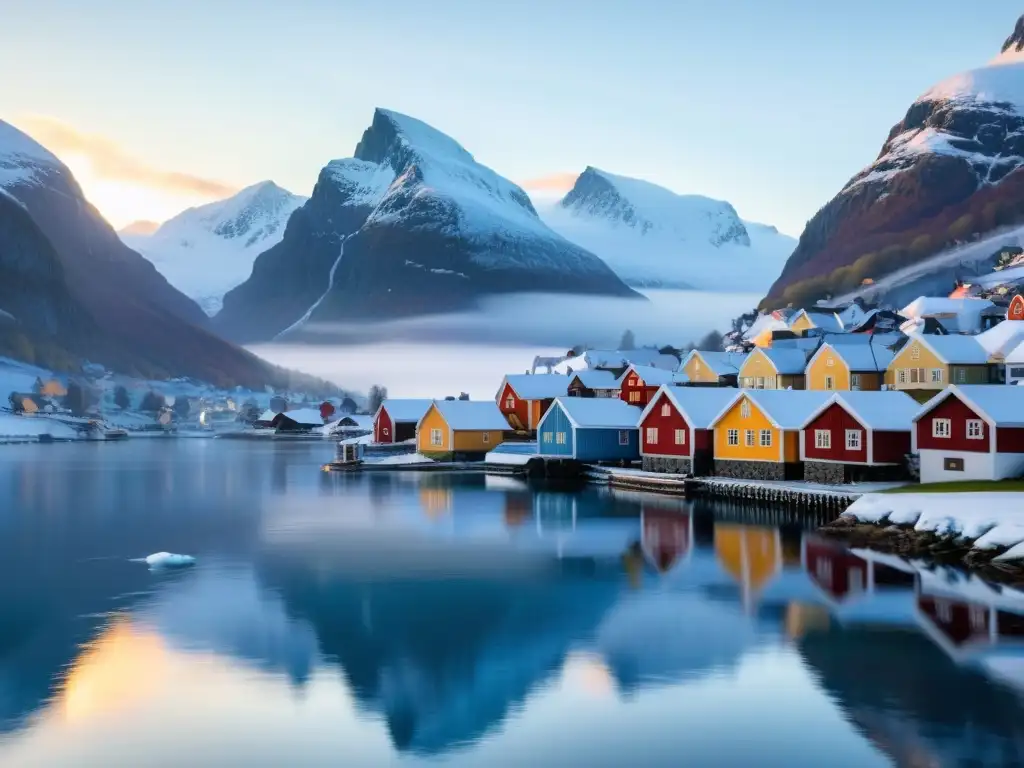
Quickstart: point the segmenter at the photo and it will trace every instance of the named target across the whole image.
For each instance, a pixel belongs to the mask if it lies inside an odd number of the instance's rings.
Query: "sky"
[[[864,0],[855,4],[812,0],[556,0],[517,0],[510,2],[388,0],[183,0],[143,3],[132,0],[0,0],[0,117],[27,131],[69,164],[92,201],[117,228],[137,219],[163,221],[188,206],[208,202],[266,178],[307,196],[327,160],[350,156],[376,105],[415,115],[456,138],[482,162],[534,192],[557,193],[588,165],[661,184],[675,191],[729,200],[748,219],[772,224],[792,235],[856,173],[875,158],[888,132],[922,91],[945,77],[993,59],[1023,8],[1013,0],[990,0],[966,13],[962,0]]]

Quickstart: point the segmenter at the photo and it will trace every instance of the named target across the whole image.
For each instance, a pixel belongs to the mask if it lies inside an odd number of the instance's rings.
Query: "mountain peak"
[[[56,156],[51,153],[28,135],[7,122],[0,120],[0,187],[10,186],[19,183],[30,183],[38,181],[40,170],[62,169],[63,165]]]

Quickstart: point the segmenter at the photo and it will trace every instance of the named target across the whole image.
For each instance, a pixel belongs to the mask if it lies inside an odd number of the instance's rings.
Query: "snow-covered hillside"
[[[763,291],[775,279],[795,245],[795,240],[778,232],[774,227],[743,222],[730,203],[696,195],[680,195],[654,184],[588,167],[578,178],[573,188],[562,200],[536,201],[538,213],[547,225],[566,238],[600,256],[627,284],[637,287],[697,288],[707,290]]]
[[[247,188],[227,199],[187,210],[163,224],[151,236],[123,231],[119,234],[124,242],[150,260],[172,285],[193,299],[211,316],[219,310],[225,293],[246,280],[258,255],[282,240],[289,216],[308,199],[295,195],[268,180]]]
[[[19,184],[42,183],[47,173],[59,172],[63,167],[56,157],[27,135],[0,119],[0,189]]]

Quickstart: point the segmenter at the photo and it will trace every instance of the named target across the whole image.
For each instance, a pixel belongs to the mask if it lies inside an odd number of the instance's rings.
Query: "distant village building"
[[[297,409],[275,415],[269,425],[280,433],[308,433],[323,426],[323,419],[318,409]]]
[[[843,322],[833,309],[801,309],[790,319],[789,329],[797,333],[802,333],[814,329],[835,333],[840,333],[845,331]]]
[[[373,418],[373,438],[375,443],[400,443],[415,439],[417,425],[433,404],[433,400],[421,399],[387,399],[381,404]]]
[[[825,342],[808,362],[805,375],[806,388],[810,390],[862,390],[869,391],[880,390],[884,383],[885,373],[895,354],[892,350],[880,344],[857,343],[832,344]]]
[[[688,378],[685,373],[645,366],[630,364],[620,377],[618,383],[620,390],[620,399],[628,404],[642,408],[646,406],[654,394],[661,386],[670,385],[682,386],[688,382]]]
[[[567,395],[577,397],[618,398],[620,394],[620,388],[619,379],[613,372],[599,369],[576,372],[570,375],[567,390]]]
[[[520,431],[534,431],[542,417],[555,398],[567,395],[570,376],[558,374],[506,375],[496,395],[497,404],[513,430]]]
[[[686,375],[689,383],[694,386],[707,386],[736,387],[738,382],[739,369],[747,357],[741,353],[722,351],[704,351],[692,350],[683,360],[680,366],[680,371]]]
[[[800,390],[805,389],[805,371],[807,363],[807,355],[803,349],[772,347],[770,348],[758,348],[751,351],[739,369],[738,377],[740,388],[751,389],[784,390],[789,389]]]
[[[955,335],[943,336],[916,335],[895,355],[886,372],[886,383],[889,388],[919,392],[922,401],[945,388],[949,384],[988,384],[991,379],[988,353],[975,337]]]

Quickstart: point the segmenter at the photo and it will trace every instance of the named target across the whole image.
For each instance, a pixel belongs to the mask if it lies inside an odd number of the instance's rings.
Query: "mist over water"
[[[711,330],[728,331],[732,319],[756,306],[761,296],[747,293],[716,293],[676,290],[646,290],[649,301],[542,294],[495,297],[485,300],[480,311],[404,319],[386,323],[320,325],[307,329],[307,338],[322,338],[322,343],[278,343],[255,345],[248,348],[269,362],[329,379],[350,390],[364,391],[374,384],[386,385],[391,397],[440,397],[467,392],[475,399],[492,398],[504,374],[528,371],[535,356],[561,355],[576,343],[601,348],[615,348],[625,330],[633,330],[638,345],[683,345],[697,341]]]

